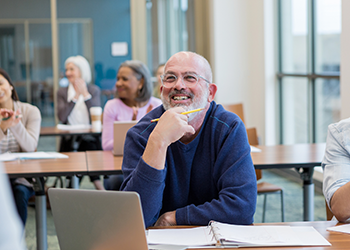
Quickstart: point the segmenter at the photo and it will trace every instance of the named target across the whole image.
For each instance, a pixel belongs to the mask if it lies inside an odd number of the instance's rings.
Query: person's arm
[[[161,117],[157,123],[148,140],[147,145],[144,152],[142,157],[145,162],[149,165],[156,169],[160,170],[164,169],[165,165],[166,152],[169,145],[174,142],[180,139],[184,134],[189,133],[194,134],[195,132],[194,128],[189,125],[187,121],[188,117],[179,113],[184,112],[184,108],[174,108],[165,112]]]
[[[350,182],[348,182],[337,190],[332,197],[330,202],[332,211],[338,221],[345,221],[349,219],[350,217],[350,201],[349,197],[350,193]]]
[[[22,116],[23,114],[23,124],[20,120],[15,126],[8,128],[14,136],[16,140],[20,146],[21,150],[25,152],[34,152],[37,148],[40,133],[41,121],[41,116],[40,112],[38,108],[34,106],[23,107]]]
[[[167,212],[161,215],[154,226],[169,226],[177,224],[184,225],[204,225],[208,224],[210,220],[214,220],[234,224],[248,225],[253,223],[253,218],[255,211],[257,192],[256,176],[250,154],[250,147],[248,143],[246,132],[244,125],[241,121],[231,127],[227,132],[220,128],[220,133],[214,135],[215,143],[208,143],[204,141],[202,147],[212,147],[210,154],[201,156],[204,158],[202,162],[197,163],[193,162],[192,169],[197,169],[206,168],[206,164],[212,165],[213,172],[210,174],[213,178],[215,186],[210,190],[217,189],[218,197],[213,199],[209,198],[207,202],[198,205],[190,204],[175,211]],[[217,151],[214,147],[218,147]],[[227,135],[223,136],[224,132]]]
[[[4,131],[9,127],[10,123],[11,123],[15,122],[13,120],[15,119],[10,120],[11,116],[13,116],[14,112],[14,111],[6,109],[0,109],[0,141],[4,139],[6,136]],[[7,120],[3,121],[2,122],[2,118],[8,118]],[[20,120],[19,118],[18,121]]]
[[[104,108],[103,117],[103,121],[102,140],[102,146],[103,150],[113,150],[114,133],[113,129],[114,119],[115,116],[113,111],[119,107],[114,107],[113,102],[114,104],[113,100],[107,102]]]
[[[323,192],[331,210],[335,216],[339,221],[344,221],[350,218],[350,199],[348,198],[350,193],[350,153],[345,149],[349,146],[344,145],[344,141],[348,141],[349,133],[349,129],[340,133],[334,125],[330,125],[328,131],[325,155],[322,164],[324,171]]]
[[[248,141],[244,123],[240,121],[231,127],[227,135],[223,135],[222,129],[214,135],[215,141],[208,142],[204,142],[202,147],[211,147],[210,155],[204,156],[206,161],[212,166],[212,176],[214,184],[214,189],[217,189],[218,197],[202,204],[196,205],[192,204],[176,210],[176,220],[177,224],[186,225],[206,225],[210,220],[214,220],[234,224],[247,225],[252,224],[256,206],[257,192],[257,187],[255,171],[250,152],[250,147]],[[200,163],[203,165],[207,163]]]
[[[57,95],[57,112],[58,118],[62,124],[67,124],[68,120],[68,117],[73,109],[75,105],[76,104],[72,101],[68,102],[67,99],[67,94],[68,88],[62,88],[58,90]]]
[[[88,85],[88,87],[87,88],[91,96],[91,98],[87,100],[85,100],[85,103],[89,112],[91,107],[101,107],[101,101],[100,90],[98,86],[94,85]]]
[[[179,137],[178,130],[184,129],[178,127],[186,126],[189,130],[193,129],[181,118],[182,122],[176,119],[168,124],[169,116],[174,117],[176,112],[179,116],[183,110],[182,108],[177,108],[164,113],[158,123],[151,123],[142,120],[156,118],[158,117],[149,118],[147,115],[142,119],[141,122],[128,131],[125,144],[125,148],[131,150],[125,150],[124,152],[122,170],[123,168],[124,181],[120,190],[129,191],[135,191],[139,193],[141,200],[145,223],[145,226],[148,227],[154,224],[158,218],[162,204],[163,193],[165,185],[166,172],[165,167],[165,158],[166,148],[159,151],[164,150],[163,155],[158,155],[158,152],[154,151],[154,158],[149,161],[153,163],[147,163],[144,159],[145,153],[152,155],[153,145],[151,147],[150,142],[159,148],[156,141],[157,137],[162,133],[164,136],[164,141],[159,141],[159,144],[164,145],[170,141],[168,136],[174,136],[176,133]],[[151,130],[157,135],[152,139],[144,134],[148,134],[148,130]],[[148,146],[148,152],[144,149]],[[179,124],[176,126],[172,127],[173,124]],[[146,159],[152,158],[150,155]],[[188,117],[182,117],[186,119]]]
[[[0,165],[0,205],[1,203],[0,212],[0,219],[1,223],[0,228],[0,249],[9,249],[22,250],[26,249],[23,243],[23,227],[17,212],[12,195],[11,189],[10,188],[10,184],[6,175],[4,174],[2,165]]]

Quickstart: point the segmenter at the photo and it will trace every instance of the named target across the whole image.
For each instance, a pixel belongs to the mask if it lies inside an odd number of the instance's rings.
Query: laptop
[[[123,154],[125,140],[127,132],[127,131],[137,123],[137,121],[115,121],[113,127],[114,134],[113,151],[113,155],[118,156],[122,156]]]
[[[59,244],[61,250],[82,250],[113,249],[148,250],[143,217],[139,195],[135,192],[119,191],[108,191],[86,190],[51,188],[48,191],[53,217]]]

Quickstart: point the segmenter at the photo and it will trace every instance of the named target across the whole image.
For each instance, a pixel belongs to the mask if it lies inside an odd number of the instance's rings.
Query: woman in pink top
[[[113,150],[113,127],[114,121],[124,121],[139,120],[147,113],[158,106],[162,104],[161,100],[152,96],[153,90],[153,85],[150,73],[148,69],[142,62],[134,60],[122,62],[119,68],[117,76],[116,89],[116,98],[108,101],[104,107],[103,118],[102,145],[103,150]],[[104,180],[104,186],[106,190],[118,190],[123,180],[123,175],[111,175]]]
[[[104,107],[103,118],[102,145],[103,150],[113,150],[113,125],[114,121],[124,121],[139,120],[147,113],[161,104],[162,104],[161,100],[152,96],[153,90],[153,86],[150,73],[147,67],[142,62],[135,60],[130,60],[122,63],[119,68],[117,76],[116,89],[116,98],[108,101]]]

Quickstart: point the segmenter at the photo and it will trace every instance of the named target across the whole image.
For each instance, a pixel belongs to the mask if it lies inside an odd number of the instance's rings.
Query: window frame
[[[283,71],[283,51],[282,44],[283,46],[282,31],[283,22],[282,15],[282,0],[278,0],[277,5],[277,13],[278,25],[277,29],[278,55],[278,71],[276,75],[278,84],[279,120],[279,143],[284,145],[284,141],[283,106],[283,80],[287,77],[297,77],[306,78],[308,81],[308,111],[309,115],[308,122],[308,143],[316,143],[316,94],[315,85],[317,79],[336,79],[340,82],[340,72],[322,73],[316,73],[316,44],[316,24],[317,26],[316,17],[316,0],[307,0],[308,7],[307,12],[308,31],[307,36],[307,63],[308,73],[289,73]]]

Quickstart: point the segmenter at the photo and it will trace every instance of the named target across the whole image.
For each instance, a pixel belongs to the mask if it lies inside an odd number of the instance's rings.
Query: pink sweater
[[[133,114],[133,109],[123,103],[120,99],[115,98],[108,101],[104,107],[103,116],[103,121],[102,142],[102,146],[103,150],[113,150],[113,125],[114,121],[131,121]],[[144,107],[139,108],[136,120],[140,120],[146,113],[149,106],[152,105],[153,109],[157,107],[162,104],[161,100],[155,97],[151,97],[148,103]]]

